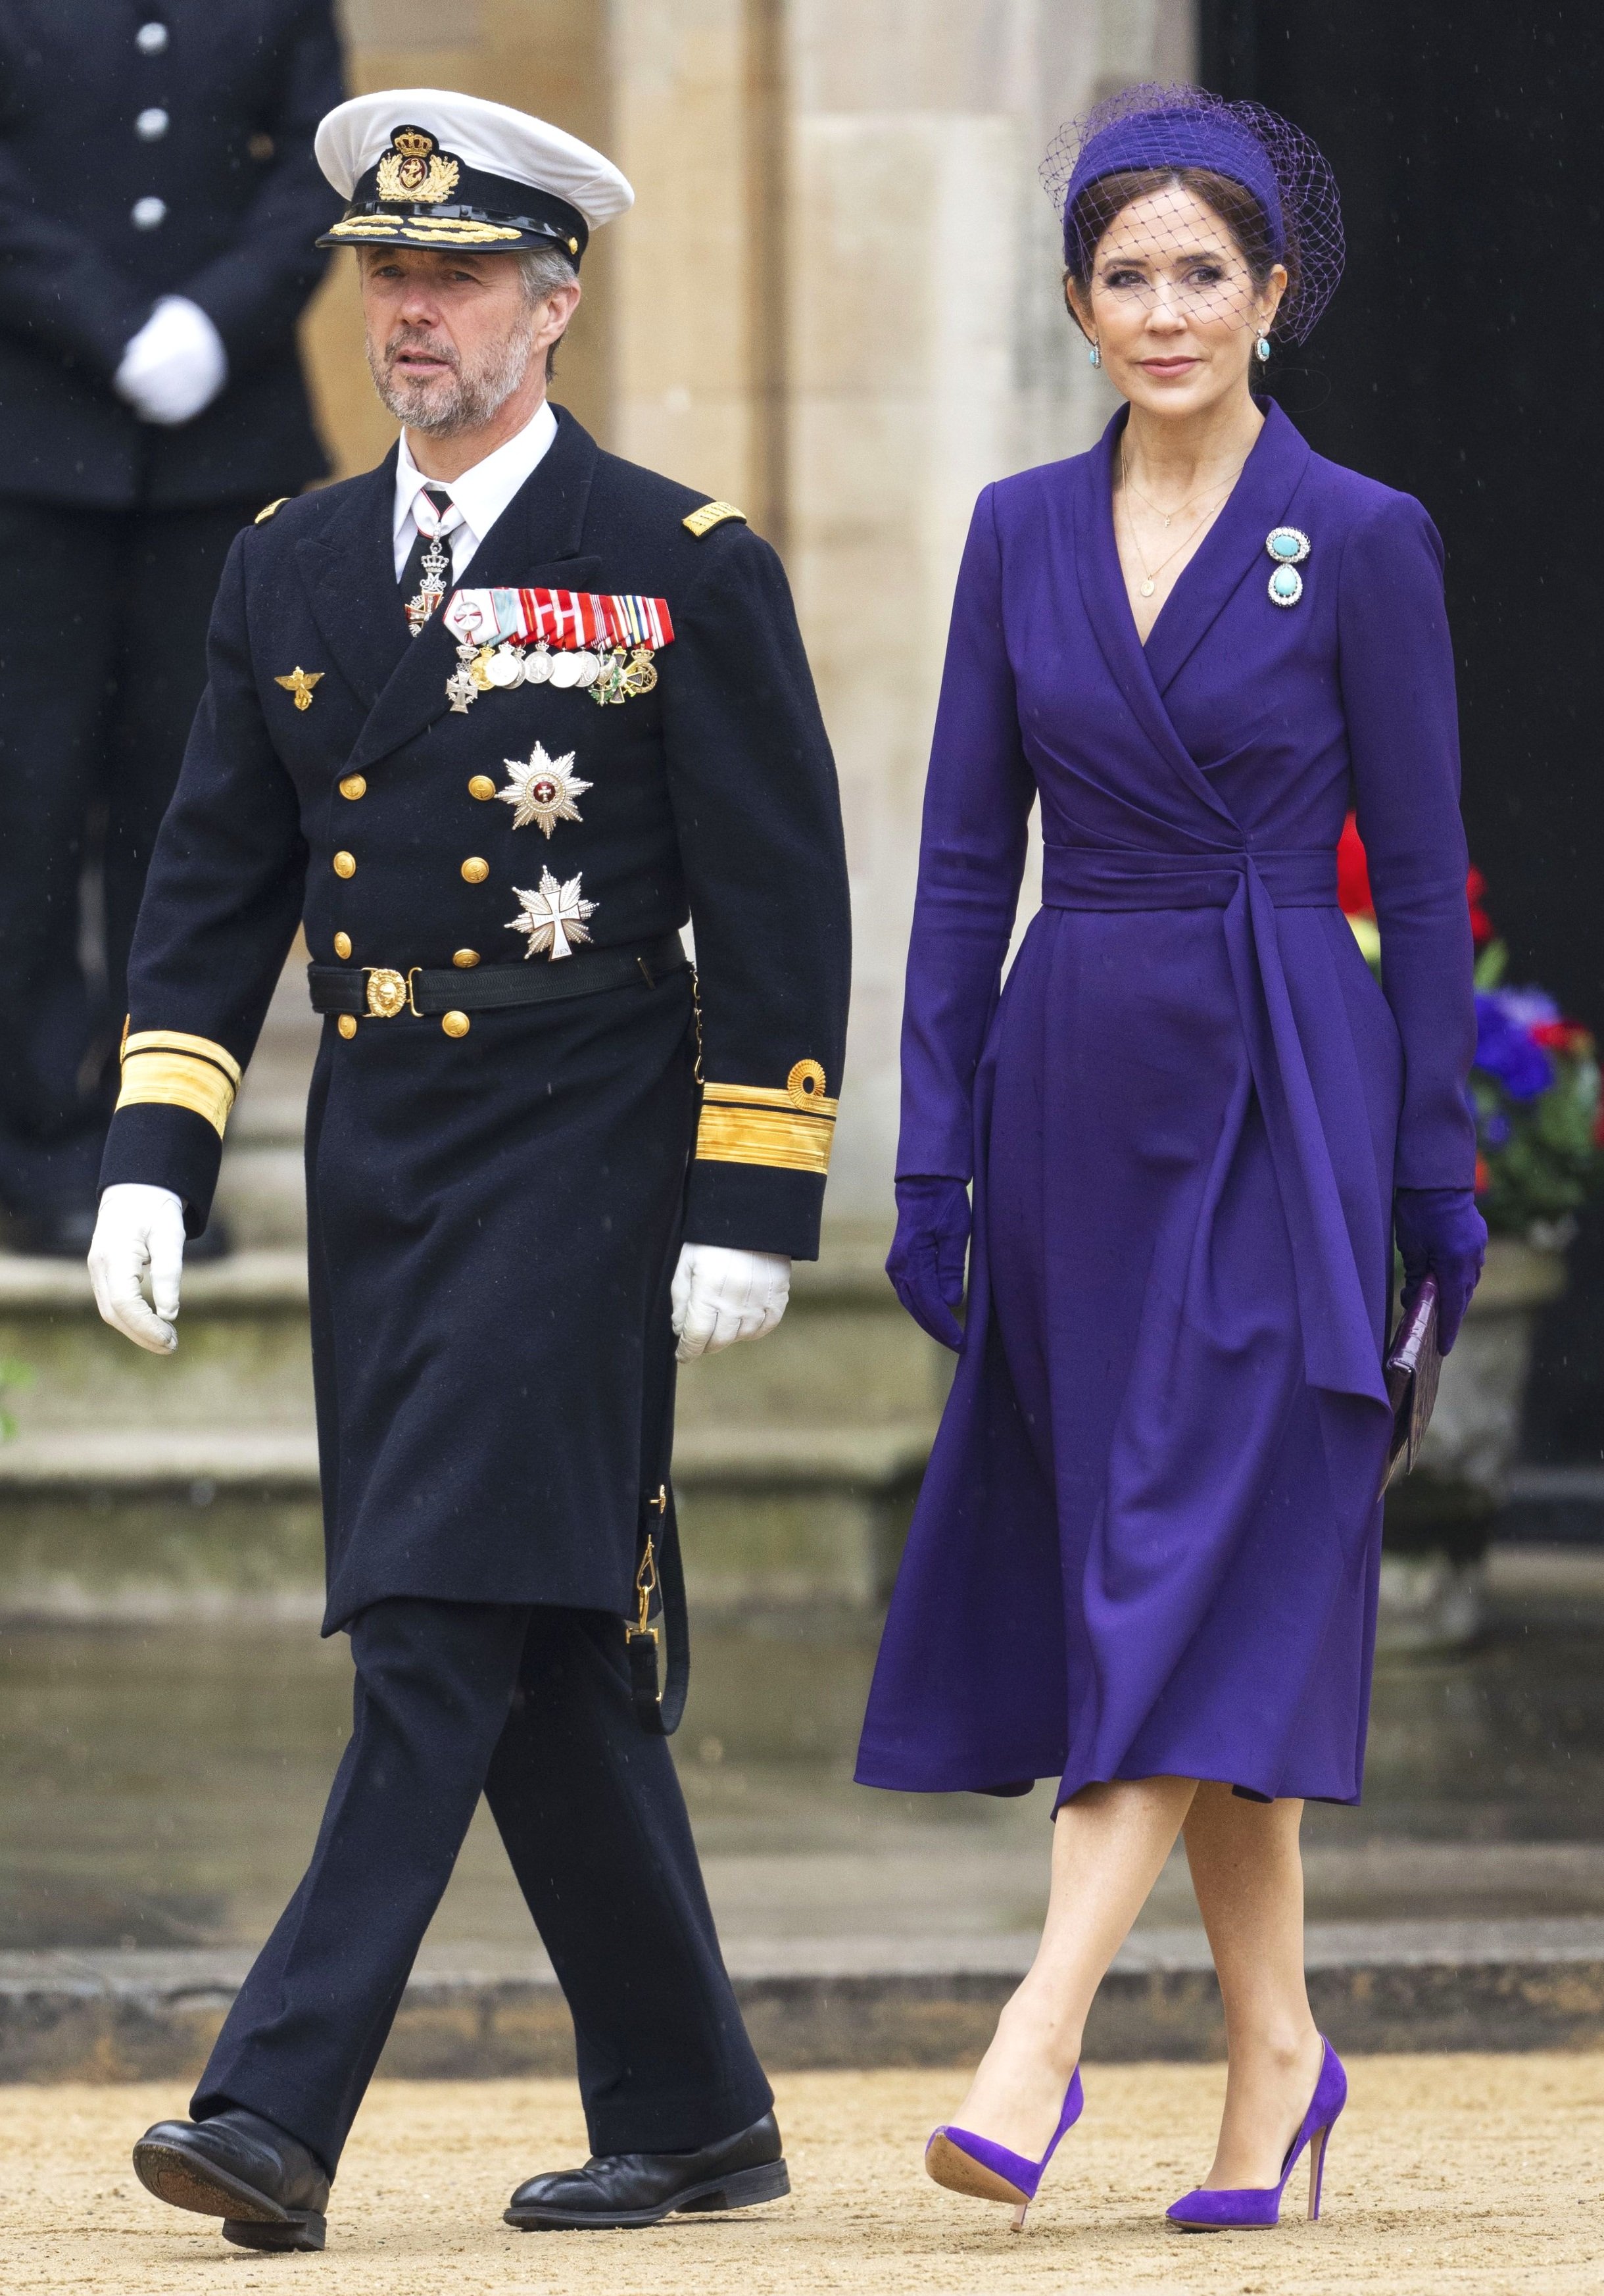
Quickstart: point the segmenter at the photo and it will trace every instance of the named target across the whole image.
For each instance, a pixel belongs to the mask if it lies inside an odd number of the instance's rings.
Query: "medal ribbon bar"
[[[569,652],[593,648],[645,647],[655,651],[673,643],[674,630],[667,600],[630,594],[607,595],[540,589],[456,589],[445,610],[446,624],[460,640],[480,646],[514,640],[533,644],[540,641],[554,651]]]

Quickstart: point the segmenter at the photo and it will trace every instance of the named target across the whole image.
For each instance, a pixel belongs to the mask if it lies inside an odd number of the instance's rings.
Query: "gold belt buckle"
[[[397,1016],[409,1003],[408,978],[392,969],[365,966],[367,1010],[372,1016],[386,1019]]]

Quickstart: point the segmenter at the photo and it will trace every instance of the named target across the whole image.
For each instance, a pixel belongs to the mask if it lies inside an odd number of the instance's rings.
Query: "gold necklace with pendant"
[[[1221,491],[1220,488],[1199,489],[1166,513],[1139,488],[1131,476],[1124,444],[1122,439],[1121,454],[1122,486],[1136,497],[1156,516],[1160,518],[1166,530],[1174,518],[1178,517],[1194,503],[1207,498],[1210,492]],[[1243,466],[1240,465],[1226,485],[1233,486]]]
[[[1137,536],[1134,521],[1127,507],[1125,512],[1128,533],[1144,578],[1138,586],[1138,594],[1143,598],[1151,597],[1155,592],[1156,578],[1187,545],[1200,537],[1211,517],[1216,513],[1220,505],[1216,503],[1214,512],[1206,514],[1155,567],[1149,567]],[[1131,485],[1122,445],[1121,457],[1122,489]],[[1236,481],[1234,476],[1224,488],[1217,490],[1223,496]],[[1133,488],[1131,492],[1139,492]],[[1193,500],[1201,498],[1194,496]]]

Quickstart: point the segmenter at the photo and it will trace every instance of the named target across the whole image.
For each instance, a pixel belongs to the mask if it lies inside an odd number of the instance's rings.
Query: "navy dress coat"
[[[587,942],[560,961],[572,981],[593,952],[642,947],[695,921],[700,1004],[682,968],[554,1003],[473,1012],[465,1034],[412,1013],[325,1021],[306,1127],[313,1334],[328,1562],[328,1631],[386,1596],[629,1610],[645,1502],[662,1480],[674,1365],[667,1289],[680,1239],[814,1257],[843,1055],[849,948],[845,857],[833,765],[780,561],[734,512],[700,532],[703,496],[607,454],[562,410],[556,439],[474,554],[463,584],[663,599],[673,625],[651,691],[602,708],[582,687],[529,683],[448,706],[458,653],[444,608],[413,638],[393,568],[394,453],[373,472],[288,503],[235,543],[212,619],[209,685],[154,858],[131,958],[128,1055],[101,1179],[164,1185],[184,1198],[191,1234],[204,1227],[220,1159],[227,1076],[246,1065],[298,925],[317,965],[486,976],[553,964],[511,928],[546,867],[593,904]],[[497,797],[537,744],[590,785],[548,838]],[[816,1095],[794,1105],[797,1070],[816,1071]]]
[[[1393,1188],[1469,1186],[1475,1150],[1463,1091],[1475,1040],[1454,694],[1437,536],[1418,503],[1316,456],[1273,405],[1240,480],[1142,646],[1130,612],[1113,532],[1110,480],[1123,413],[1091,454],[1001,481],[980,497],[962,566],[929,775],[905,1007],[900,1173],[973,1177],[975,1219],[965,1342],[895,1590],[863,1730],[859,1779],[898,1790],[1008,1790],[1054,1775],[1065,1799],[1090,1782],[1170,1774],[1225,1782],[1254,1797],[1360,1795],[1379,1568]],[[1371,974],[1336,901],[1335,847],[1350,802],[1368,846],[1386,987]],[[1033,804],[1041,803],[1044,901],[1001,989]],[[1310,538],[1298,603],[1273,603],[1266,537],[1285,523]]]

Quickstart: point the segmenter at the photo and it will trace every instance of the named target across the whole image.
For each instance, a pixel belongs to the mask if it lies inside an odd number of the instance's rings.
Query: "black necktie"
[[[446,488],[430,484],[421,488],[413,505],[415,522],[425,496],[434,513],[434,531],[425,534],[421,523],[400,578],[401,596],[413,635],[418,636],[449,589],[453,557],[445,526],[449,512],[451,528],[463,522]]]

